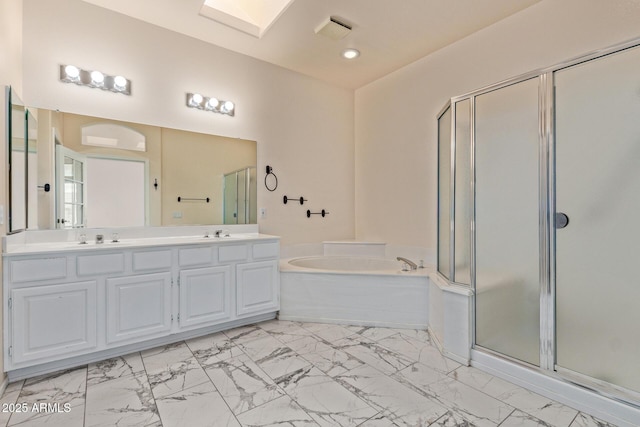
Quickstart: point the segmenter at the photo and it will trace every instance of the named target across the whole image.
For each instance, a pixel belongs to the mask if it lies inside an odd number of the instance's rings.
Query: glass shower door
[[[640,351],[640,276],[638,269],[640,250],[640,81],[640,48],[633,48],[555,72],[556,118],[555,132],[556,206],[556,369],[561,373],[590,377],[640,393],[640,370],[638,366]],[[562,214],[566,214],[569,223],[564,226]]]
[[[538,182],[539,178],[538,79],[534,78],[477,96],[475,107],[475,199],[476,267],[475,283],[476,345],[539,366],[540,352],[539,208]]]

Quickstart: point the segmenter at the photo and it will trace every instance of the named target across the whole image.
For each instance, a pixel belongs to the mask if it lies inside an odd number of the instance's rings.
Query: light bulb
[[[219,100],[215,98],[211,98],[207,101],[206,106],[206,108],[209,110],[213,110],[218,107],[219,103]]]
[[[65,68],[65,73],[68,79],[72,80],[76,80],[79,78],[80,70],[76,67],[72,65],[67,65]]]
[[[231,101],[225,101],[223,105],[223,107],[224,111],[229,112],[233,111],[235,106],[233,102]]]
[[[114,88],[121,91],[122,90],[126,89],[127,81],[123,76],[115,76],[114,79]]]
[[[195,94],[192,94],[190,100],[189,99],[189,104],[191,107],[200,108],[203,100],[203,96],[197,93],[193,93]]]
[[[91,75],[92,84],[96,86],[102,86],[104,82],[105,77],[104,74],[98,71],[92,71],[90,75]]]

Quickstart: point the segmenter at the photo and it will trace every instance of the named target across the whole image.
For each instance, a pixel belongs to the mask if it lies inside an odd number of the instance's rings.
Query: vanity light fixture
[[[199,109],[227,115],[234,116],[235,112],[235,104],[231,101],[223,101],[213,97],[207,97],[197,93],[187,93],[186,102],[187,107]]]
[[[131,81],[122,76],[110,76],[96,70],[84,70],[72,65],[60,65],[60,81],[67,83],[74,83],[78,85],[91,87],[129,95],[131,94]]]

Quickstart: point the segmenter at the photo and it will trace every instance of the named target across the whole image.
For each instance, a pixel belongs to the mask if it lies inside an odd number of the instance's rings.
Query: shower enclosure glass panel
[[[556,228],[556,369],[563,373],[574,372],[640,392],[640,370],[637,365],[640,352],[639,324],[640,278],[637,267],[640,250],[640,175],[638,171],[640,161],[640,48],[633,48],[555,72],[556,112],[555,138],[556,176],[556,211],[564,213],[570,218],[566,228]]]
[[[470,285],[470,260],[471,252],[470,248],[471,224],[470,214],[471,154],[470,112],[472,103],[469,98],[455,104],[455,178],[454,233],[454,282]]]
[[[438,118],[438,161],[439,163],[438,172],[438,245],[437,262],[438,272],[448,279],[451,279],[450,256],[451,230],[450,208],[451,162],[451,108],[447,108],[445,112]]]
[[[540,322],[539,235],[538,221],[539,204],[538,183],[539,171],[538,78],[498,89],[476,97],[475,114],[476,270],[476,343],[483,347],[538,366],[540,358]]]
[[[249,167],[247,168],[232,172],[224,175],[224,200],[223,204],[224,216],[224,224],[253,224],[257,223],[257,211],[254,207],[257,205],[256,182],[256,167]]]
[[[237,172],[224,175],[224,224],[237,224]]]

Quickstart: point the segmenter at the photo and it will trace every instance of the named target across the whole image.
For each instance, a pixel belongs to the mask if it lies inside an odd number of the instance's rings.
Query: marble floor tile
[[[272,320],[258,324],[258,326],[266,331],[271,335],[286,344],[309,335],[309,331],[303,328],[301,322],[296,322]]]
[[[286,345],[300,355],[303,355],[311,353],[316,353],[331,350],[334,348],[319,338],[314,336],[304,336],[297,340],[291,342]]]
[[[392,377],[402,383],[419,390],[426,390],[429,385],[448,378],[445,374],[419,362],[413,364],[393,374]]]
[[[282,396],[283,392],[279,389],[270,377],[265,373],[246,354],[238,357],[231,358],[206,367],[205,371],[234,414],[239,414]]]
[[[399,333],[378,341],[378,344],[394,352],[402,355],[414,361],[420,362],[444,373],[448,373],[461,366],[460,364],[443,356],[437,348],[429,342],[425,342],[405,335],[401,333]]]
[[[339,375],[357,367],[365,365],[364,363],[355,357],[343,351],[334,349],[330,349],[325,351],[307,353],[302,356],[323,372],[332,377]]]
[[[398,333],[398,329],[377,327],[361,326],[349,326],[347,328],[359,335],[372,340],[377,341]]]
[[[113,379],[120,378],[133,375],[144,371],[144,367],[140,353],[136,352],[124,356],[116,357],[95,363],[89,364],[87,376],[87,385],[96,384]]]
[[[616,427],[472,367],[463,366],[442,356],[426,331],[272,320],[109,359],[80,368],[40,376],[10,384],[0,398],[0,403],[49,404],[43,410],[24,413],[0,413],[0,426],[58,426],[62,427],[127,426],[161,427],[184,426],[247,427],[251,426],[456,427]]]
[[[296,371],[309,365],[310,363],[278,340],[271,336],[261,338],[247,342],[240,345],[244,352],[259,365],[261,369],[269,375],[274,380],[280,377]]]
[[[399,426],[427,426],[435,421],[447,412],[447,409],[438,403],[422,395],[369,366],[363,366],[336,377],[337,381],[351,391],[381,411],[381,414]]]
[[[216,390],[212,383],[208,382],[167,396],[156,399],[156,403],[163,427],[241,427],[234,415],[230,410],[221,396]]]
[[[0,399],[0,408],[2,409],[0,412],[0,426],[6,426],[13,412],[15,412],[15,405],[17,401],[21,391],[24,381],[21,380],[8,384],[5,390]]]
[[[147,357],[143,355],[143,360],[146,372],[148,376],[154,397],[157,398],[175,393],[209,381],[209,379],[200,365],[187,346],[184,342],[183,345]]]
[[[204,367],[209,365],[229,358],[238,356],[243,354],[243,351],[236,345],[223,333],[219,332],[202,337],[191,339],[186,341],[187,345],[200,364]]]
[[[498,425],[512,413],[514,408],[502,402],[467,385],[450,378],[449,378],[430,384],[425,388],[425,393],[444,406],[451,409],[456,413],[480,427],[490,427]]]
[[[327,342],[332,343],[352,335],[356,332],[353,331],[344,326],[335,324],[303,324],[303,327]]]
[[[569,427],[615,427],[615,425],[606,422],[598,419],[592,416],[583,413],[579,413]]]
[[[253,340],[270,336],[268,332],[264,329],[260,328],[256,325],[249,325],[245,326],[236,328],[222,332],[235,344],[242,344]]]
[[[334,346],[338,349],[347,353],[368,365],[387,374],[391,374],[412,364],[414,361],[394,351],[392,351],[376,342],[360,336],[352,336],[336,342]]]
[[[572,422],[578,413],[578,411],[530,391],[522,388],[517,389],[499,396],[498,398],[508,404],[551,425],[558,427],[568,427]]]
[[[291,377],[288,381],[277,384],[320,425],[328,427],[341,426],[357,426],[378,413],[378,411],[349,391],[315,367],[310,367]]]
[[[470,366],[460,366],[448,374],[449,377],[468,385],[489,395],[495,398],[505,394],[514,392],[522,387],[514,384]]]
[[[83,427],[85,424],[85,409],[83,404],[69,409],[69,412],[62,409],[58,412],[48,413],[44,413],[39,416],[30,419],[17,425],[20,427],[40,427],[44,426],[49,427]]]
[[[32,378],[26,380],[22,388],[18,398],[18,402],[27,404],[30,409],[35,404],[57,404],[62,407],[66,404],[71,408],[83,405],[85,398],[87,370],[86,366],[70,370],[61,371]],[[29,410],[28,412],[16,412],[11,415],[9,425],[21,423],[42,416],[41,412]]]
[[[147,376],[143,372],[134,376],[119,378],[89,386],[87,392],[85,423],[86,427],[102,426],[106,427],[111,426],[123,427],[128,426],[136,426],[159,425],[160,420]]]
[[[274,426],[297,427],[310,427],[318,425],[309,414],[308,414],[288,396],[283,396],[265,404],[243,413],[237,417],[243,427],[259,427]]]
[[[516,410],[499,426],[504,427],[553,427],[553,426],[519,410]]]
[[[363,423],[358,427],[397,427],[397,425],[383,415],[378,414]]]

